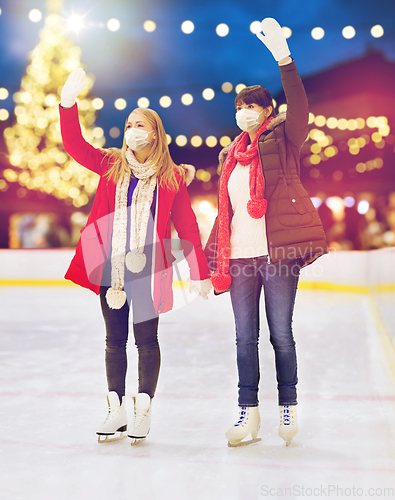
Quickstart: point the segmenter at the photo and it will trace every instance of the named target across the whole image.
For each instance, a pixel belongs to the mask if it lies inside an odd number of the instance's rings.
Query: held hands
[[[200,296],[205,300],[208,299],[208,295],[212,287],[211,280],[209,277],[208,279],[197,281],[190,280],[190,285],[189,292],[192,293],[196,293]]]
[[[84,79],[86,75],[84,69],[80,68],[71,73],[68,78],[62,89],[61,94],[61,106],[65,108],[69,108],[73,106],[76,98],[85,87]]]
[[[266,46],[270,51],[277,62],[285,58],[290,55],[290,51],[285,37],[283,33],[282,28],[276,20],[272,18],[265,18],[261,24],[261,28],[263,35],[260,33],[255,34]]]

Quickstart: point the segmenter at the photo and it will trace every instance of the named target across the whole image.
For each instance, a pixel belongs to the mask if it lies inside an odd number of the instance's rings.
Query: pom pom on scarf
[[[211,279],[212,284],[215,291],[219,293],[224,292],[228,289],[231,283],[231,277],[229,273],[222,273],[218,271],[212,274]]]
[[[255,219],[259,219],[263,217],[265,215],[267,208],[267,200],[265,199],[250,199],[247,204],[247,211],[251,218]]]
[[[108,306],[112,309],[121,309],[124,304],[125,304],[126,300],[126,292],[122,290],[117,290],[111,287],[107,291],[106,295],[106,299]]]
[[[146,255],[143,253],[138,252],[136,249],[133,250],[127,253],[125,260],[126,267],[133,273],[137,273],[141,272],[144,268],[146,263]]]

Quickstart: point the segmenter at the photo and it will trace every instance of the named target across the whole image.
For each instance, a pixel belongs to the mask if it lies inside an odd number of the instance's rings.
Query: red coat
[[[62,138],[66,150],[78,163],[101,176],[90,214],[86,225],[83,229],[76,251],[65,277],[77,284],[99,293],[103,270],[111,248],[112,223],[115,206],[115,198],[116,184],[104,175],[110,166],[111,159],[105,158],[102,150],[95,148],[85,141],[82,135],[79,122],[77,105],[65,110],[59,106]],[[153,303],[158,314],[171,310],[173,304],[172,283],[172,263],[174,259],[171,253],[171,220],[181,240],[182,247],[190,269],[191,280],[202,280],[210,277],[207,260],[203,252],[196,217],[191,206],[186,183],[180,180],[179,190],[172,190],[158,185],[155,218],[153,262]]]

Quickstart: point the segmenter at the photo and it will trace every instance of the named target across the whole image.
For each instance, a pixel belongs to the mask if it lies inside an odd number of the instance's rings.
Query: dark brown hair
[[[270,116],[276,117],[276,113],[274,109],[273,101],[271,93],[265,88],[259,85],[254,86],[246,87],[241,90],[237,95],[235,99],[235,108],[239,103],[250,104],[256,104],[264,108],[266,108],[271,105],[273,109]]]

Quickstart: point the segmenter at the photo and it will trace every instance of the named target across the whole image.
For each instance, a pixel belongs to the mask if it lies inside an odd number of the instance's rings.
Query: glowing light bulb
[[[201,137],[196,135],[191,138],[191,143],[193,147],[200,147],[202,145],[203,141]]]
[[[205,214],[209,213],[212,207],[210,202],[206,200],[204,200],[200,202],[199,207],[200,212]]]
[[[155,22],[150,20],[146,20],[143,25],[144,29],[148,32],[152,32],[156,30],[156,24]]]
[[[181,30],[186,34],[191,34],[194,30],[195,27],[194,26],[193,22],[189,21],[184,21],[181,26]]]
[[[164,108],[166,108],[170,106],[172,102],[171,98],[168,96],[162,96],[159,101],[160,106]]]
[[[70,18],[68,18],[67,22],[69,26],[69,28],[77,32],[83,27],[83,17],[79,16],[73,14]]]
[[[227,36],[229,32],[229,28],[227,24],[221,23],[216,28],[216,32],[218,36],[223,37]]]
[[[261,22],[259,21],[255,21],[250,24],[250,31],[254,34],[256,34],[260,32],[261,30]]]
[[[180,147],[184,147],[187,143],[188,141],[186,136],[184,135],[178,135],[175,140],[176,144]]]
[[[373,37],[378,38],[382,37],[384,34],[384,30],[381,25],[376,25],[372,27],[370,32]]]
[[[221,87],[222,91],[225,93],[230,93],[233,89],[233,85],[229,82],[224,82]]]
[[[150,103],[149,99],[145,97],[142,97],[138,99],[137,103],[138,107],[143,108],[148,108],[150,104]]]
[[[320,27],[316,27],[311,31],[311,35],[313,39],[318,40],[322,39],[324,37],[325,33],[325,31]]]
[[[107,23],[107,27],[110,31],[114,32],[119,30],[120,28],[120,23],[118,19],[114,18],[111,18]]]
[[[206,100],[212,100],[214,98],[215,94],[214,90],[210,88],[206,88],[202,93],[203,98]]]
[[[122,110],[126,108],[127,104],[127,102],[126,100],[122,98],[117,98],[114,103],[114,107],[118,110]],[[142,107],[141,105],[140,107]]]
[[[347,26],[343,28],[342,33],[343,37],[347,39],[351,39],[355,36],[356,32],[353,26]]]
[[[355,205],[355,200],[354,198],[350,196],[346,196],[344,199],[344,205],[349,208]]]
[[[359,214],[363,215],[367,213],[370,207],[370,205],[368,201],[366,200],[360,200],[358,203],[357,210]]]
[[[29,15],[28,16],[30,21],[35,22],[35,23],[40,21],[42,18],[42,14],[40,10],[36,9],[32,9],[29,13]]]
[[[182,103],[187,106],[192,104],[193,102],[193,96],[191,94],[187,93],[182,95],[181,100]]]

